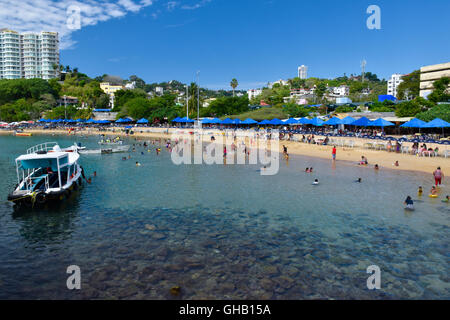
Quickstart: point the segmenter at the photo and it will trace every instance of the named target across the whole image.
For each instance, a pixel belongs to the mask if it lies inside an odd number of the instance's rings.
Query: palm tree
[[[238,85],[238,83],[237,79],[233,78],[231,82],[230,83],[231,88],[232,86],[233,92],[233,98],[235,95],[235,89]]]

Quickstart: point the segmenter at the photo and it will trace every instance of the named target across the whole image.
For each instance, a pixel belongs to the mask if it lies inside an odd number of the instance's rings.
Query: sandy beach
[[[362,147],[367,140],[354,138],[355,144],[354,148],[337,146],[337,162],[342,161],[354,162],[355,166],[364,155],[369,161],[368,169],[372,169],[376,163],[381,169],[386,168],[397,170],[402,170],[423,172],[431,174],[436,168],[440,166],[445,175],[450,173],[450,157],[421,157],[404,153],[389,152],[381,150],[366,149]],[[331,160],[332,145],[325,146],[284,140],[279,142],[280,146],[280,152],[282,152],[283,145],[287,146],[289,155],[299,155],[322,158]],[[159,139],[157,138],[169,139],[174,129],[170,129],[168,134],[166,128],[138,128],[133,130],[134,134],[128,137],[140,139]],[[101,131],[94,129],[83,129],[71,134],[75,136],[80,135],[97,135],[101,134],[124,137],[127,135],[121,130],[117,128],[115,132],[111,131]],[[41,129],[30,129],[25,132],[30,132],[34,135],[50,135],[57,134],[68,135],[68,131],[60,129],[45,130]],[[203,136],[203,140],[209,142],[211,129],[205,131],[209,133]],[[450,150],[450,146],[442,145],[437,145],[441,151],[445,150]],[[14,135],[13,131],[0,131],[1,135]],[[393,165],[396,161],[400,162],[398,167]],[[19,139],[26,139],[26,137],[16,137]],[[184,131],[187,132],[192,131],[192,128]],[[435,145],[429,144],[434,149]],[[300,135],[295,135],[299,138]],[[347,140],[350,138],[343,138]],[[405,145],[412,145],[410,143]]]

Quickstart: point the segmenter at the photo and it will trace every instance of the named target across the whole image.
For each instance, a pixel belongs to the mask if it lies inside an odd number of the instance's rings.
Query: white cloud
[[[211,2],[213,0],[202,0],[194,4],[188,5],[183,5],[181,8],[185,10],[194,10],[202,7]]]
[[[68,27],[68,15],[67,10],[69,6],[74,6],[80,8],[80,24],[81,28],[95,25],[100,22],[116,18],[122,17],[129,13],[135,13],[153,4],[153,0],[58,0],[0,0],[0,28],[7,28],[15,30],[19,32],[32,32],[51,31],[58,32],[60,36],[60,49],[66,49],[70,48],[76,43],[72,40],[71,36],[75,29]]]
[[[167,2],[167,10],[170,11],[174,10],[176,6],[177,7],[179,3],[180,2],[174,1],[171,1]]]

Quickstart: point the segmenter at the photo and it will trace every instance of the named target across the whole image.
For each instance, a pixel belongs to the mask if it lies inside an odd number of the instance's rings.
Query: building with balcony
[[[393,74],[389,80],[388,79],[387,95],[391,95],[397,98],[397,95],[398,87],[403,81],[401,78],[404,76],[401,74]]]
[[[438,80],[444,77],[450,77],[450,62],[444,63],[435,65],[425,66],[420,69],[421,74],[420,75],[420,96],[425,98],[434,91],[433,83]],[[450,91],[450,85],[449,88]]]
[[[0,79],[38,78],[47,79],[55,78],[59,76],[59,46],[58,33],[54,32],[42,32],[38,34],[30,33],[21,34],[15,31],[7,29],[0,29]]]

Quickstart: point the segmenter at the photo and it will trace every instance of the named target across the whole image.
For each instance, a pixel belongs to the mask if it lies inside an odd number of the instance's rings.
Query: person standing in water
[[[438,167],[433,173],[435,180],[435,184],[436,186],[441,185],[442,181],[442,179],[444,176],[442,172],[440,167]]]
[[[336,156],[337,150],[335,145],[332,150],[332,160],[335,161],[336,160]]]
[[[410,210],[414,210],[414,205],[413,201],[410,196],[408,196],[405,201],[404,204],[406,205],[406,209]]]

